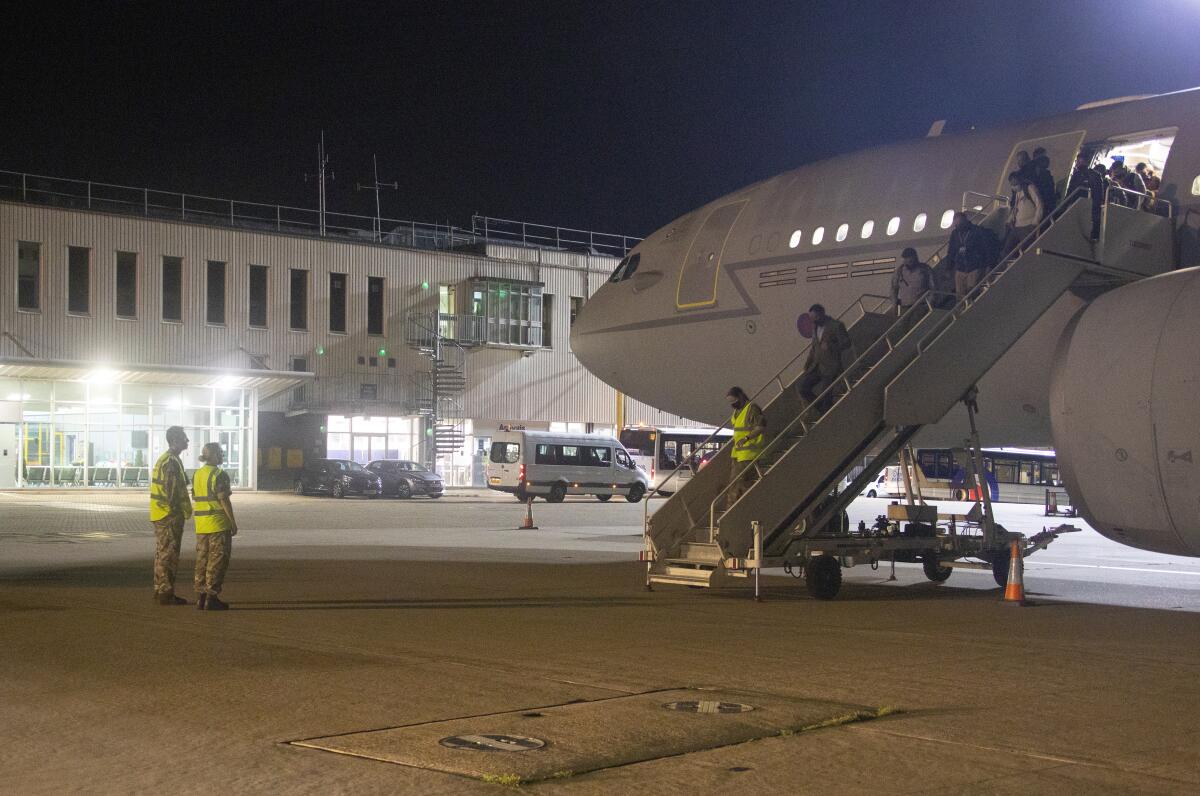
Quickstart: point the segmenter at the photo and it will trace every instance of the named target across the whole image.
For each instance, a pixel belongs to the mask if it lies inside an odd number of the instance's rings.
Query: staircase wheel
[[[826,600],[834,598],[840,589],[842,581],[841,564],[836,557],[828,555],[819,555],[809,559],[805,566],[805,576],[807,590],[812,597]]]
[[[996,584],[1002,588],[1007,585],[1011,556],[1011,551],[1007,548],[1003,548],[992,553],[992,573]]]
[[[645,486],[639,482],[630,487],[630,489],[626,496],[629,503],[637,503],[641,501],[645,493]]]
[[[923,556],[922,561],[925,576],[931,581],[938,583],[944,582],[950,577],[953,572],[952,568],[947,566],[943,566],[935,553],[930,553]]]
[[[607,502],[611,499],[612,495],[610,494],[598,494],[595,496],[599,502]]]
[[[547,502],[554,503],[562,503],[566,497],[567,491],[566,485],[561,483],[556,483],[551,488],[549,493],[546,497]]]

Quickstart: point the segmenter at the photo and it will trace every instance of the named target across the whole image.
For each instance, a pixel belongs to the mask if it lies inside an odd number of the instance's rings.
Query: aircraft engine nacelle
[[[1164,553],[1200,556],[1200,348],[1200,267],[1161,275],[1108,292],[1080,311],[1066,328],[1059,342],[1051,384],[1050,405],[1053,436],[1064,482],[1075,506],[1094,528],[1119,543]]]

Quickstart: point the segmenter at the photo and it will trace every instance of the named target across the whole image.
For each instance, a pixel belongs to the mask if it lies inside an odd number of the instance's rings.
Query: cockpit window
[[[616,283],[621,281],[624,270],[628,264],[630,258],[627,256],[622,259],[612,273],[609,280],[610,283]]]
[[[624,281],[632,277],[640,264],[640,252],[626,257],[620,262],[614,271],[609,281],[613,283]]]

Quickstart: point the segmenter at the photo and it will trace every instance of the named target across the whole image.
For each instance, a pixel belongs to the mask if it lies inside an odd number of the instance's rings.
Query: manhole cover
[[[754,710],[753,706],[742,703],[700,700],[691,700],[687,701],[678,701],[666,703],[662,706],[668,710],[704,714],[734,714],[748,712]]]
[[[537,738],[496,734],[453,735],[442,739],[438,742],[443,746],[453,749],[479,751],[523,752],[543,748],[546,742]]]

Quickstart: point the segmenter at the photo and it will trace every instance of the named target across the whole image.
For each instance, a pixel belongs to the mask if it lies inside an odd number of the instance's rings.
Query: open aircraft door
[[[717,207],[711,211],[694,237],[679,272],[676,297],[676,309],[683,310],[715,306],[717,302],[718,280],[722,258],[732,229],[749,200],[741,200]]]
[[[1049,136],[1022,140],[1014,146],[999,178],[996,192],[996,196],[1007,196],[1010,190],[1008,182],[1008,175],[1018,170],[1017,159],[1018,153],[1023,151],[1032,156],[1035,149],[1040,147],[1045,149],[1050,161],[1050,171],[1054,177],[1059,196],[1063,196],[1075,161],[1087,131],[1080,130]]]

